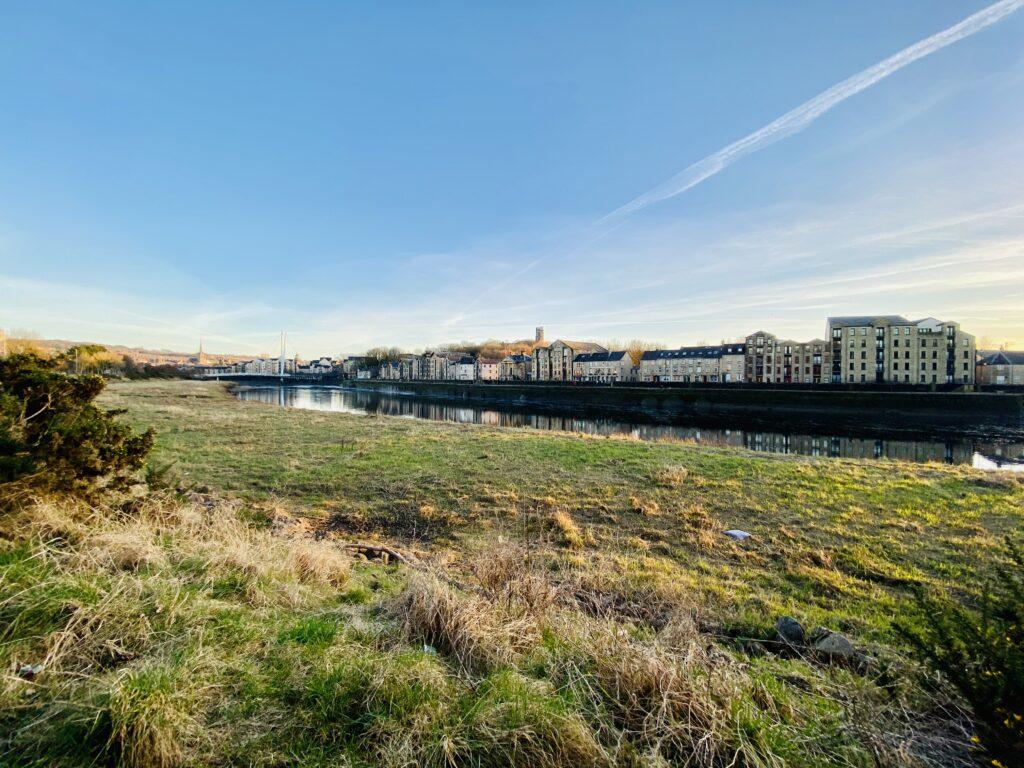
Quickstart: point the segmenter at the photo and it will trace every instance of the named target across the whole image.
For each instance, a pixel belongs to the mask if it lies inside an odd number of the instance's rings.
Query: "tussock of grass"
[[[487,599],[474,595],[461,595],[451,586],[435,575],[415,573],[409,579],[406,589],[398,600],[397,613],[404,623],[405,633],[410,640],[429,644],[448,651],[464,668],[474,670],[489,670],[513,664],[540,643],[540,630],[536,617],[507,605],[505,610],[498,610]]]
[[[578,550],[583,548],[585,544],[584,536],[570,514],[566,511],[562,509],[557,509],[551,512],[549,520],[551,525],[560,536],[561,542],[564,546],[570,549]]]

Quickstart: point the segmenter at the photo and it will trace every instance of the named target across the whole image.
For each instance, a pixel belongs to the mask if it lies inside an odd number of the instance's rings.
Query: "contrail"
[[[802,130],[823,114],[842,102],[910,64],[962,39],[966,38],[998,22],[1024,6],[1024,0],[1001,0],[954,25],[913,45],[835,85],[758,130],[691,165],[667,181],[641,195],[602,218],[599,223],[624,218],[651,204],[676,196],[692,188],[746,155],[759,150]]]

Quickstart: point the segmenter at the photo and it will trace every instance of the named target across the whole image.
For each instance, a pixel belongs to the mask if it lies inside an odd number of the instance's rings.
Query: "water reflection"
[[[899,436],[888,438],[764,431],[760,429],[698,426],[691,424],[653,424],[598,417],[553,414],[522,409],[497,409],[480,405],[458,404],[394,394],[327,386],[240,387],[235,391],[240,398],[302,409],[380,415],[501,427],[524,427],[602,435],[626,435],[643,440],[676,439],[711,445],[730,446],[765,452],[814,456],[868,459],[883,458],[922,462],[930,461],[972,465],[979,468],[1024,471],[1024,440],[977,440],[966,438],[907,439]]]

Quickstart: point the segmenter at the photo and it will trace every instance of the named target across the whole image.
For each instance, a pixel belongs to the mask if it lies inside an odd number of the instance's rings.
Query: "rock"
[[[776,621],[775,626],[776,635],[778,641],[791,645],[803,645],[805,638],[805,631],[802,625],[794,618],[787,616],[783,616]]]
[[[724,532],[726,536],[738,540],[742,541],[750,537],[752,535],[745,531],[737,529],[731,529]]]
[[[852,660],[858,656],[857,652],[850,640],[840,633],[830,631],[822,627],[817,627],[808,638],[813,650],[831,659],[844,660]]]

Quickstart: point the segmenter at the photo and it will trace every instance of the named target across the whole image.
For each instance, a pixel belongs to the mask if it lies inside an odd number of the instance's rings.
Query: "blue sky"
[[[0,6],[0,327],[29,328],[44,336],[191,350],[202,336],[208,349],[249,353],[272,351],[283,328],[300,354],[355,352],[380,343],[416,348],[458,339],[521,338],[543,323],[551,336],[607,340],[639,337],[672,345],[736,338],[758,328],[798,337],[822,335],[827,314],[880,312],[956,319],[988,342],[1024,345],[1024,9],[911,64],[843,101],[801,131],[744,157],[687,191],[599,225],[608,214],[847,78],[991,5],[983,2],[508,3],[39,2]]]

